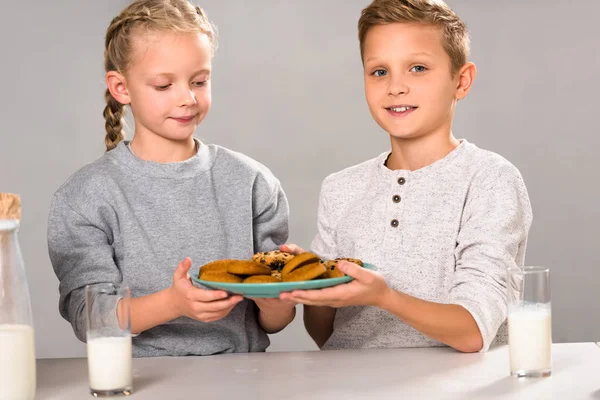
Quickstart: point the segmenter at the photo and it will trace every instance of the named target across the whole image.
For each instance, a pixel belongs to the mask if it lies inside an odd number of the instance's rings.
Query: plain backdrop
[[[453,132],[457,138],[465,138],[483,148],[502,154],[520,169],[528,188],[535,214],[525,263],[550,267],[552,278],[553,338],[555,342],[597,341],[600,337],[600,311],[596,295],[600,290],[600,257],[597,250],[599,202],[597,149],[600,81],[600,2],[593,0],[538,0],[508,1],[452,0],[448,2],[469,25],[472,38],[472,59],[478,67],[478,76],[470,95],[458,105]],[[204,140],[240,151],[267,165],[282,182],[291,206],[291,241],[307,247],[315,234],[319,185],[328,174],[376,156],[390,147],[388,136],[371,119],[364,97],[356,23],[368,0],[203,0],[201,4],[220,31],[220,44],[214,61],[213,107],[196,134]],[[2,1],[0,85],[0,192],[16,192],[22,196],[23,216],[20,239],[30,285],[35,323],[38,358],[85,356],[85,348],[58,313],[58,284],[47,255],[46,224],[52,194],[74,171],[104,154],[104,122],[102,117],[104,84],[103,53],[104,33],[110,21],[127,2],[120,0],[87,1],[65,0]],[[273,337],[270,351],[309,350],[317,349],[303,330],[301,309],[292,325]]]

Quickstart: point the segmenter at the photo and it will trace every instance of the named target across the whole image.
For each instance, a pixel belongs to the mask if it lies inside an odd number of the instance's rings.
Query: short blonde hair
[[[211,23],[202,9],[186,0],[137,0],[124,9],[121,13],[112,20],[106,32],[104,56],[105,72],[114,71],[124,74],[130,66],[131,58],[132,42],[133,34],[160,31],[183,33],[205,33],[210,41],[213,53],[216,49],[217,45],[216,29]],[[123,127],[123,120],[126,108],[113,97],[107,88],[105,95],[106,105],[104,113],[106,133],[105,142],[107,151],[114,149],[120,141],[124,140]]]
[[[374,0],[370,5],[363,9],[358,24],[358,32],[361,56],[364,61],[364,50],[365,40],[368,32],[373,26],[395,23],[404,23],[413,22],[431,25],[438,27],[442,30],[443,38],[443,47],[450,57],[453,75],[467,62],[470,54],[470,43],[468,29],[466,25],[447,4],[440,0]]]

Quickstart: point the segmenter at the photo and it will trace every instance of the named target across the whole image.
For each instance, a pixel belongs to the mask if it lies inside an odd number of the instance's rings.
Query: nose
[[[181,107],[188,106],[190,106],[196,104],[196,100],[195,93],[189,88],[182,88],[179,97],[178,102]]]
[[[392,77],[389,81],[388,91],[388,95],[393,97],[408,93],[409,89],[404,80],[399,77]]]

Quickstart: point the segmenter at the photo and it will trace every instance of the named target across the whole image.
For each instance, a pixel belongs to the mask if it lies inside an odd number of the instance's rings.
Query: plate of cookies
[[[304,290],[325,288],[349,282],[354,278],[346,275],[336,267],[340,260],[344,260],[352,262],[368,269],[375,270],[374,266],[355,258],[338,258],[334,260],[321,260],[315,253],[307,252],[296,255],[275,250],[273,251],[256,253],[251,260],[243,260],[227,259],[214,261],[200,267],[198,276],[191,276],[192,283],[203,288],[224,290],[230,293],[242,295],[251,298],[278,298],[280,293],[299,289]]]

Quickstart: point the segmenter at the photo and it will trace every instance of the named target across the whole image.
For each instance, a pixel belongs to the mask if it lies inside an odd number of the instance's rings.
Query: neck
[[[196,144],[192,136],[181,140],[174,140],[161,137],[157,135],[145,135],[136,133],[133,138],[130,144],[133,153],[139,158],[146,161],[151,161],[161,163],[180,162],[191,158],[197,153]]]
[[[444,135],[426,135],[421,137],[409,139],[391,137],[391,143],[392,151],[385,165],[391,170],[405,170],[414,171],[427,166],[445,157],[459,145],[459,141],[453,137],[451,131]]]

